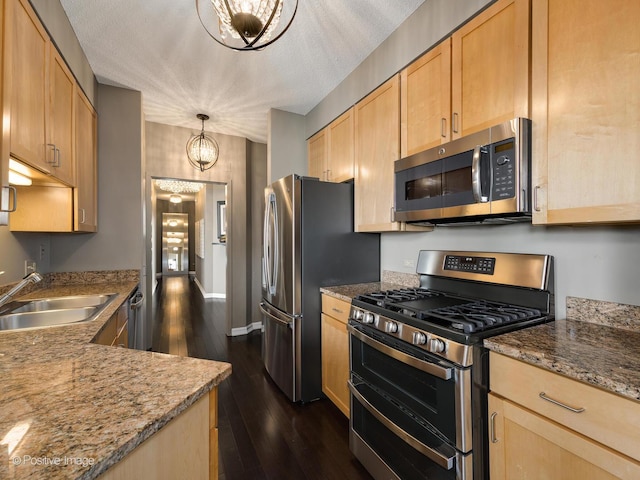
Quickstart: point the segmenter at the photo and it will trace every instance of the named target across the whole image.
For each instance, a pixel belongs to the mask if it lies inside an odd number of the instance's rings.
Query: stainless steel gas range
[[[553,258],[546,255],[425,250],[420,252],[417,265],[421,287],[369,293],[353,299],[348,326],[350,342],[350,387],[351,394],[350,449],[376,479],[440,479],[475,480],[488,478],[488,434],[487,430],[488,352],[481,346],[484,338],[554,320]]]

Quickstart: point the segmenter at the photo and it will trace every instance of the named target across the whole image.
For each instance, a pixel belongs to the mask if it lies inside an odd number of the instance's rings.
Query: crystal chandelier
[[[196,9],[201,22],[208,34],[217,42],[229,48],[240,51],[259,50],[274,42],[282,36],[290,26],[297,11],[298,0],[289,0],[285,9],[283,0],[196,0]],[[200,6],[202,2],[206,4],[205,8]],[[288,21],[284,21],[286,17]]]
[[[156,179],[155,182],[157,187],[164,191],[171,192],[176,194],[183,193],[197,193],[203,188],[204,184],[201,183],[167,179]]]
[[[209,119],[209,116],[204,114],[197,114],[196,117],[202,121],[202,128],[201,133],[190,138],[186,146],[187,156],[191,165],[203,172],[214,166],[218,159],[219,149],[217,142],[211,137],[205,134],[204,127],[204,122]]]

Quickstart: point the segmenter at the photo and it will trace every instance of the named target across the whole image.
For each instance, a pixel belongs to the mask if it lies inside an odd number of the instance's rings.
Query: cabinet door
[[[74,231],[97,232],[97,119],[94,109],[81,91],[77,88],[76,105],[76,130],[75,145],[77,176],[77,183],[74,192],[75,205],[74,218]]]
[[[312,177],[316,177],[322,180],[326,180],[327,160],[327,130],[323,129],[308,140],[308,175]]]
[[[333,403],[349,418],[349,411],[350,397],[347,383],[349,376],[349,343],[347,329],[347,325],[343,322],[323,313],[321,316],[322,322],[321,326],[322,364],[322,390]]]
[[[53,152],[46,149],[46,135],[45,124],[48,113],[49,98],[48,85],[49,59],[49,38],[29,4],[27,0],[7,0],[10,21],[5,23],[7,31],[5,49],[9,58],[10,83],[3,86],[10,89],[11,105],[11,126],[10,143],[11,153],[21,160],[48,173],[51,171],[47,156],[48,152],[53,160]]]
[[[438,145],[450,140],[451,102],[451,39],[446,39],[402,71],[401,78],[401,157],[408,156]]]
[[[328,145],[327,168],[327,177],[329,181],[336,182],[343,182],[354,178],[354,122],[353,107],[347,111],[335,120],[327,127]]]
[[[356,166],[355,189],[355,230],[361,232],[401,231],[401,223],[392,221],[392,210],[394,203],[394,162],[400,158],[400,125],[399,76],[396,75],[355,105],[355,144]]]
[[[519,116],[529,118],[530,40],[530,0],[499,0],[452,34],[452,137],[457,138]]]
[[[534,23],[532,53],[532,90],[534,211],[533,222],[540,224],[562,224],[636,222],[640,220],[640,165],[637,155],[640,150],[640,97],[639,93],[640,63],[637,59],[640,55],[640,1],[613,0],[609,2],[569,0],[535,0],[531,9]]]
[[[608,479],[640,479],[640,464],[560,425],[493,394],[489,394],[489,419],[490,423],[489,436],[490,476],[492,480],[509,480],[534,478],[559,480]]]
[[[53,45],[51,45],[50,80],[50,120],[47,125],[49,139],[48,144],[49,149],[55,149],[54,156],[54,162],[51,169],[54,176],[68,185],[73,186],[75,182],[75,170],[74,166],[75,160],[73,153],[74,134],[73,115],[74,117],[75,82],[74,78],[64,61]]]

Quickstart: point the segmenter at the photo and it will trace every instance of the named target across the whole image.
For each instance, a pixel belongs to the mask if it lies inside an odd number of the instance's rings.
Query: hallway
[[[292,404],[279,390],[264,371],[261,358],[261,335],[258,331],[242,337],[226,337],[225,332],[225,300],[203,299],[195,283],[185,275],[160,279],[152,304],[156,325],[153,340],[153,351],[231,362],[233,369],[231,377],[219,386],[219,440],[220,480],[289,479],[337,480],[341,479],[370,480],[370,476],[348,450],[348,420],[327,398],[305,405]]]

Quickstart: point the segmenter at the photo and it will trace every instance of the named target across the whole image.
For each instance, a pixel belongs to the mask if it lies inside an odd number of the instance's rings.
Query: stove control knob
[[[414,332],[413,335],[413,344],[416,345],[425,345],[427,341],[427,338],[425,334],[421,332]]]
[[[397,333],[398,331],[398,325],[396,322],[390,321],[385,323],[385,331],[388,333]]]
[[[356,320],[362,320],[364,316],[364,312],[363,311],[358,309],[354,309],[353,312],[352,318]]]
[[[374,322],[374,314],[370,312],[366,312],[363,314],[362,323],[367,324],[373,324]]]
[[[445,352],[446,348],[446,345],[444,341],[440,339],[436,338],[432,338],[430,341],[429,346],[429,350],[433,353],[440,353]]]

